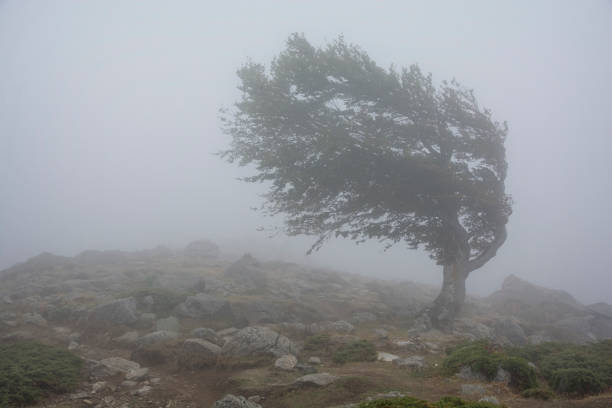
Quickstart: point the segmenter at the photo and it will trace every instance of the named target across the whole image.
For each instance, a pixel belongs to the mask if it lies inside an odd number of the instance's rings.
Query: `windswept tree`
[[[309,251],[319,249],[330,237],[345,237],[359,242],[375,238],[388,246],[403,242],[410,248],[424,248],[443,269],[443,288],[433,304],[423,312],[424,321],[436,327],[449,327],[465,300],[465,281],[469,274],[489,261],[506,239],[506,226],[511,210],[511,202],[504,185],[507,170],[504,143],[508,127],[493,120],[489,111],[478,106],[474,93],[454,81],[436,84],[415,65],[401,70],[380,68],[360,47],[348,44],[341,38],[321,48],[314,47],[301,35],[294,34],[288,39],[286,49],[274,59],[268,70],[264,65],[248,62],[239,71],[241,98],[233,108],[222,111],[224,131],[232,137],[230,148],[221,156],[242,166],[251,165],[256,171],[246,182],[264,182],[269,186],[263,207],[268,214],[284,214],[286,232],[290,235],[308,234],[318,237]]]

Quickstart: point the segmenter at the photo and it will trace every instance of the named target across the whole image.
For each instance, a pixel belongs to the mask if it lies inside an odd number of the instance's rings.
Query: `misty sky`
[[[218,109],[238,99],[236,69],[249,58],[266,63],[283,48],[289,33],[300,32],[318,46],[343,34],[346,40],[361,45],[381,66],[418,64],[438,80],[455,78],[474,90],[481,104],[491,109],[496,119],[509,121],[507,190],[515,199],[508,240],[494,259],[468,279],[468,292],[485,295],[498,288],[510,272],[536,283],[567,290],[584,302],[612,301],[612,183],[610,179],[612,143],[612,2],[608,1],[323,1],[54,1],[0,0],[0,269],[44,251],[71,256],[85,249],[140,249],[162,244],[178,247],[197,238],[210,238],[230,251],[250,250],[265,258],[282,258],[377,276],[440,283],[442,273],[422,251],[410,251],[400,245],[387,252],[376,242],[358,246],[346,241],[331,242],[316,255],[304,256],[313,238],[267,237],[256,228],[279,223],[249,210],[260,203],[261,186],[240,183],[234,179],[246,172],[221,161],[213,153],[227,146],[230,138],[219,131]]]

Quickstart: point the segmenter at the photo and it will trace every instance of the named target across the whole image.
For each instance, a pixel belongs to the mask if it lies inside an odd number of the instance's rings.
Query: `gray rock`
[[[313,356],[309,358],[308,361],[309,364],[320,365],[321,363],[321,359],[319,357]]]
[[[499,382],[506,383],[506,384],[510,383],[511,379],[511,373],[506,370],[500,367],[499,367],[497,371],[495,376],[494,381]]]
[[[241,396],[237,396],[230,394],[228,394],[221,399],[215,402],[212,408],[263,408],[258,404],[256,402],[250,401],[245,398]]]
[[[219,346],[222,346],[226,341],[220,336],[212,329],[208,328],[196,328],[191,331],[191,336],[194,338],[198,338],[206,340]],[[237,331],[237,329],[234,330]]]
[[[119,357],[111,357],[100,360],[99,363],[112,371],[119,372],[126,374],[130,371],[140,369],[140,364],[136,362]]]
[[[318,373],[316,374],[310,374],[300,377],[294,381],[294,384],[299,385],[310,385],[319,386],[323,387],[329,385],[340,378],[332,375],[328,373]]]
[[[144,386],[138,389],[131,392],[132,395],[140,396],[144,396],[148,394],[152,391],[152,387],[147,385],[144,385]]]
[[[400,358],[400,357],[396,355],[390,353],[384,352],[379,352],[381,351],[377,352],[377,360],[379,361],[388,362],[392,362],[395,360],[401,359]]]
[[[385,340],[389,338],[389,332],[386,330],[382,328],[378,328],[380,329],[375,329],[375,333],[377,338],[383,340]]]
[[[73,351],[77,349],[79,346],[79,345],[76,341],[72,340],[71,340],[67,348],[68,348],[69,351]]]
[[[216,333],[219,337],[230,337],[237,333],[239,330],[239,329],[231,327],[232,328],[228,328],[221,330]]]
[[[115,342],[123,345],[127,345],[127,346],[135,344],[138,339],[139,336],[137,331],[128,331],[122,335],[113,339]]]
[[[298,371],[304,375],[317,373],[317,369],[311,365],[307,364],[299,363],[295,365],[295,370]]]
[[[464,380],[475,381],[486,381],[486,377],[481,374],[482,373],[475,372],[468,366],[463,366],[456,375],[459,378]]]
[[[158,319],[156,323],[156,329],[159,331],[163,331],[178,332],[180,329],[180,323],[178,319],[175,317],[171,316],[166,318]]]
[[[127,372],[125,378],[130,381],[142,381],[148,378],[148,374],[149,370],[148,368],[139,368],[137,369],[133,369]]]
[[[214,319],[233,322],[235,317],[228,301],[222,298],[209,294],[201,293],[194,296],[187,297],[185,301],[177,306],[175,311],[179,316],[197,319]]]
[[[88,323],[96,325],[118,325],[128,325],[136,323],[139,319],[139,315],[137,309],[137,301],[131,297],[113,301],[99,306],[93,309],[89,314],[87,321]]]
[[[126,388],[132,388],[138,385],[139,384],[135,381],[128,380],[124,380],[120,385]]]
[[[485,396],[479,399],[478,402],[484,402],[496,405],[498,405],[500,404],[498,399],[494,396],[492,396],[488,395],[490,396]]]
[[[294,369],[298,362],[297,358],[294,356],[289,354],[278,358],[273,365],[277,368],[283,370],[290,371]]]
[[[484,394],[486,393],[486,388],[483,386],[479,384],[462,384],[461,387],[461,393],[465,395]]]
[[[522,327],[518,323],[516,319],[508,318],[498,319],[494,322],[494,327],[496,336],[505,338],[512,344],[518,346],[522,346],[528,344],[528,340],[526,335]]]
[[[290,354],[297,355],[299,351],[298,347],[286,337],[266,327],[246,327],[235,334],[222,348],[221,355],[229,357],[239,357],[259,355],[267,355],[276,357],[280,357],[286,354]]]
[[[412,356],[404,358],[400,358],[393,360],[393,364],[401,368],[407,368],[417,370],[423,368],[425,364],[423,356],[419,356],[415,355],[416,356]]]
[[[139,338],[136,343],[138,347],[146,346],[165,341],[174,340],[178,338],[178,333],[174,332],[161,330],[162,331],[156,331],[145,335]]]
[[[220,347],[206,340],[197,338],[186,339],[183,344],[179,352],[178,361],[179,365],[183,367],[194,368],[201,368],[214,366],[217,362],[217,358],[221,351]]]
[[[225,277],[234,280],[239,287],[244,290],[261,290],[266,288],[268,284],[267,275],[259,261],[249,254],[246,254],[229,266],[224,272]]]
[[[96,393],[105,389],[108,387],[108,383],[105,381],[100,381],[93,384],[92,385],[92,393]]]
[[[315,323],[310,326],[310,331],[313,333],[317,333],[330,331],[334,331],[340,333],[349,333],[354,332],[355,328],[352,324],[348,322],[343,320],[338,320],[340,321],[329,322]]]

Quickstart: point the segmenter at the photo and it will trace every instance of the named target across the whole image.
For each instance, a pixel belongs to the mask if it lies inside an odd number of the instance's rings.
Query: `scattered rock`
[[[268,283],[267,276],[259,261],[249,254],[245,254],[238,260],[229,266],[224,272],[224,276],[233,280],[234,280],[237,286],[244,290],[260,290],[265,289]]]
[[[179,316],[197,319],[213,319],[228,322],[232,322],[236,319],[229,303],[226,299],[213,295],[202,293],[196,295],[187,297],[185,301],[177,306],[175,311]]]
[[[139,384],[135,381],[128,380],[124,380],[120,385],[126,388],[132,388],[138,385]]]
[[[459,378],[464,380],[473,381],[486,381],[486,378],[482,374],[478,372],[474,372],[469,366],[463,366],[456,375]]]
[[[95,325],[128,325],[136,323],[139,319],[139,315],[137,309],[137,302],[133,297],[115,300],[96,307],[90,312],[86,322]]]
[[[500,367],[499,367],[495,376],[494,381],[499,382],[506,383],[506,384],[510,383],[511,379],[511,373],[506,370]]]
[[[461,387],[461,393],[465,395],[481,394],[485,394],[487,389],[483,386],[479,384],[462,384]]]
[[[125,376],[126,380],[131,381],[137,381],[137,382],[146,380],[148,377],[149,368],[140,368],[138,369],[134,369],[129,371]]]
[[[140,364],[136,362],[119,357],[111,357],[100,360],[98,363],[116,373],[121,372],[125,374],[133,370],[136,370],[140,368]]]
[[[69,351],[73,351],[77,349],[79,346],[79,344],[73,340],[71,340],[67,348],[68,348]]]
[[[156,331],[145,335],[139,338],[136,343],[139,347],[146,346],[170,340],[174,340],[178,338],[178,333],[171,331],[160,330],[162,331]]]
[[[92,393],[96,393],[107,388],[108,384],[106,381],[100,381],[93,384],[92,385]]]
[[[230,337],[237,333],[239,330],[239,329],[231,327],[232,328],[227,328],[219,331],[216,333],[218,336],[223,338],[226,337]]]
[[[313,356],[308,359],[308,363],[311,364],[320,365],[321,363],[321,359],[319,357]]]
[[[397,366],[402,368],[417,369],[422,369],[424,366],[424,356],[412,356],[404,358],[400,358],[393,360],[393,364]]]
[[[114,341],[120,344],[128,346],[135,344],[137,342],[139,335],[137,331],[128,331],[122,335],[113,339],[113,341]]]
[[[206,340],[195,338],[197,339],[189,339],[185,340],[180,350],[178,360],[179,365],[183,367],[194,368],[200,368],[214,366],[217,361],[217,357],[221,351],[221,348],[217,345]]]
[[[138,389],[131,392],[132,395],[140,396],[144,396],[148,394],[152,391],[152,387],[148,385],[144,385],[144,386]]]
[[[379,361],[388,362],[392,362],[395,360],[399,359],[400,357],[396,355],[390,353],[382,352],[378,351],[380,352],[377,352],[377,360]]]
[[[245,398],[241,396],[237,396],[230,394],[228,394],[221,399],[215,402],[212,408],[263,408],[258,404],[256,402],[250,401]]]
[[[306,364],[305,364],[300,363],[296,364],[295,369],[304,375],[311,374],[313,374],[317,372],[316,368],[310,365]]]
[[[290,371],[294,369],[298,362],[297,358],[295,356],[288,354],[290,355],[285,355],[277,359],[274,364],[275,367],[282,370]]]
[[[261,396],[257,395],[253,395],[253,396],[248,397],[248,401],[256,403],[260,403],[264,398]]]
[[[280,357],[287,354],[297,355],[299,351],[298,347],[286,337],[266,327],[246,327],[235,334],[223,347],[221,352],[222,356],[231,358],[236,357],[249,357],[266,355],[267,356]]]
[[[498,399],[494,396],[484,396],[478,400],[478,402],[482,402],[498,405],[500,404]]]
[[[218,335],[215,331],[209,328],[196,328],[191,331],[191,336],[194,338],[198,338],[206,340],[219,346],[223,346],[225,342],[222,336]],[[226,330],[231,330],[230,328]],[[237,331],[237,329],[233,329],[236,331]]]
[[[528,340],[526,335],[522,327],[518,323],[516,320],[517,319],[509,318],[495,320],[494,325],[495,333],[497,337],[503,337],[507,339],[511,344],[518,346],[522,346],[528,344]]]
[[[175,317],[171,316],[166,318],[158,319],[156,323],[156,329],[157,331],[161,331],[178,332],[180,329],[180,323],[178,319]]]
[[[307,385],[322,386],[320,387],[326,386],[334,382],[340,378],[332,375],[328,373],[318,373],[316,374],[310,374],[300,377],[294,381],[294,384],[301,385]]]
[[[378,328],[380,329],[375,329],[375,334],[378,339],[385,340],[389,338],[389,332],[386,330],[382,328]]]

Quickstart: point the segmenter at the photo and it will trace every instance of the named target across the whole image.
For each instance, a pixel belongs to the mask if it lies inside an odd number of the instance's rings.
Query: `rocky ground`
[[[436,296],[436,288],[410,282],[392,282],[280,262],[261,262],[247,254],[237,259],[227,259],[212,242],[198,240],[179,252],[162,247],[136,252],[108,251],[87,251],[71,258],[45,253],[0,272],[0,337],[3,342],[32,339],[69,348],[86,360],[82,384],[75,392],[45,400],[43,406],[137,407],[142,406],[185,407],[321,407],[344,406],[391,393],[435,400],[446,395],[458,395],[467,399],[497,401],[511,407],[612,407],[612,395],[603,395],[582,400],[557,400],[545,402],[521,399],[508,388],[506,377],[494,382],[483,382],[466,374],[449,378],[437,371],[447,346],[466,339],[486,338],[501,344],[526,345],[552,340],[582,343],[612,337],[612,306],[606,304],[582,305],[567,293],[538,287],[510,275],[499,291],[484,299],[470,298],[454,332],[420,331],[411,325],[415,314]],[[316,348],[309,339],[322,334],[334,346],[366,339],[376,347],[378,360],[335,364],[326,345]]]

